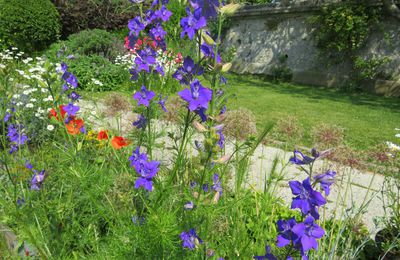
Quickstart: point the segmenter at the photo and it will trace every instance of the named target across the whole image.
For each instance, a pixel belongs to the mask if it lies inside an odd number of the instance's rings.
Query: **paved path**
[[[380,193],[384,182],[384,176],[367,172],[363,172],[344,166],[335,165],[328,161],[316,161],[314,172],[322,173],[330,168],[338,172],[336,182],[331,190],[325,212],[326,216],[334,216],[337,218],[353,216],[365,205],[364,211],[362,215],[362,220],[366,225],[372,234],[376,233],[378,229],[374,224],[374,218],[384,216],[384,211]],[[275,158],[278,163],[274,174],[278,174],[284,179],[270,187],[276,195],[281,197],[290,205],[292,195],[288,183],[289,180],[297,180],[301,181],[308,177],[295,166],[287,163],[293,153],[276,148],[261,145],[255,150],[251,160],[250,170],[246,179],[246,186],[261,192],[264,190],[265,180],[271,176],[271,171]],[[92,122],[94,129],[114,129],[119,130],[123,134],[128,132],[133,128],[132,123],[138,117],[129,110],[121,111],[120,118],[108,115],[104,112],[108,110],[102,101],[96,102],[91,102],[85,101],[81,103],[83,117],[88,121]],[[165,150],[161,150],[155,152],[155,157],[166,164],[170,163],[171,156],[169,152]],[[158,122],[157,124],[159,128],[164,130],[169,129],[173,130],[174,126],[166,123]],[[228,154],[234,150],[228,139],[226,150]],[[167,145],[171,145],[165,137],[162,141]],[[194,148],[190,151],[195,153]]]

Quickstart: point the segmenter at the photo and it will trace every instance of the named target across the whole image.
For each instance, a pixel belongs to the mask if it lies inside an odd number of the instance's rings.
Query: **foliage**
[[[71,34],[77,33],[82,30],[99,28],[100,29],[111,30],[120,29],[126,27],[127,22],[132,15],[133,14],[138,12],[137,6],[128,1],[122,0],[93,0],[89,1],[71,0],[66,1],[62,0],[52,0],[60,13],[62,24],[62,35],[64,39]]]
[[[0,40],[6,45],[11,46],[15,46],[26,52],[30,52],[42,50],[58,39],[61,27],[60,22],[60,17],[54,5],[48,0],[0,0]]]
[[[391,59],[386,56],[385,57],[377,58],[365,59],[361,57],[356,57],[354,65],[355,69],[359,71],[359,76],[363,79],[372,80],[378,78],[385,78],[380,69],[382,65],[383,65],[389,62],[390,60]]]
[[[115,90],[121,88],[124,84],[127,86],[129,78],[129,73],[118,65],[114,64],[103,56],[95,55],[91,55],[89,56],[77,56],[69,62],[70,66],[72,72],[78,77],[81,88],[90,91],[104,91]]]

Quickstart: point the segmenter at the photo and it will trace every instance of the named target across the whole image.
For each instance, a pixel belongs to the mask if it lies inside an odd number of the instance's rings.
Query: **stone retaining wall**
[[[274,75],[274,69],[282,64],[280,60],[285,59],[285,66],[292,71],[292,81],[298,83],[325,86],[339,86],[347,83],[351,75],[351,65],[349,61],[334,65],[330,62],[329,57],[321,55],[321,51],[316,47],[311,34],[314,29],[308,24],[307,19],[320,11],[324,4],[316,4],[310,2],[322,2],[317,0],[309,1],[302,0],[291,4],[284,5],[283,1],[278,5],[245,6],[238,11],[232,19],[232,25],[225,35],[224,44],[225,49],[233,47],[237,50],[233,63],[232,71],[242,74],[247,73],[251,74]],[[384,65],[382,69],[386,75],[391,75],[391,80],[382,80],[371,82],[366,82],[365,88],[380,94],[395,96],[400,96],[400,21],[388,16],[384,18],[379,28],[374,29],[365,46],[358,52],[362,57],[369,58],[373,57],[377,58],[386,56],[390,57],[390,62]],[[379,6],[379,1],[371,1],[371,5]],[[389,40],[384,40],[385,32]]]

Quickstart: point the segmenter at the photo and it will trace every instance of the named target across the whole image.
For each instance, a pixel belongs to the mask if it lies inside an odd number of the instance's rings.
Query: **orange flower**
[[[58,111],[57,111],[53,108],[52,108],[49,113],[48,117],[50,118],[54,117],[58,120],[62,120],[60,119],[59,119],[58,115]],[[59,107],[59,111],[61,115],[62,119],[64,119],[66,112],[64,109],[64,105],[60,105]]]
[[[111,142],[111,144],[114,148],[118,150],[119,149],[128,145],[128,143],[123,137],[119,136],[114,136]]]
[[[79,134],[84,126],[84,121],[81,119],[72,119],[72,121],[71,119],[67,125],[66,123],[66,127],[69,134],[74,135]]]
[[[107,130],[102,130],[100,131],[99,131],[97,139],[100,140],[107,140],[108,138]]]

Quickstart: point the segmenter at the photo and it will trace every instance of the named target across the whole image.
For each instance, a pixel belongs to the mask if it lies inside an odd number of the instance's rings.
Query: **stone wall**
[[[313,30],[308,23],[307,19],[321,10],[322,5],[298,0],[293,5],[283,1],[278,5],[245,6],[232,17],[232,23],[224,38],[224,48],[228,49],[232,47],[236,48],[236,55],[233,61],[232,71],[239,73],[273,75],[275,69],[283,64],[293,72],[292,81],[298,83],[325,86],[339,86],[347,83],[351,75],[352,68],[350,60],[334,65],[327,56],[322,55],[320,50],[316,47],[311,34]],[[374,29],[367,42],[365,47],[360,50],[360,56],[368,58],[373,57],[377,58],[387,56],[391,61],[383,66],[384,73],[391,76],[391,80],[382,80],[366,82],[365,88],[368,88],[376,93],[395,96],[400,96],[400,21],[386,16],[379,29]],[[384,33],[388,35],[389,41],[384,40]],[[322,2],[316,0],[312,2]]]

